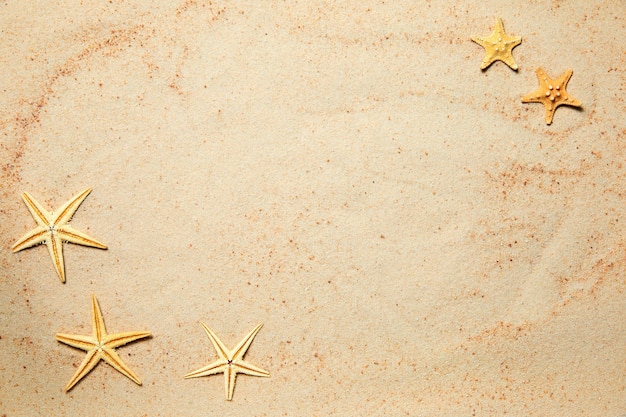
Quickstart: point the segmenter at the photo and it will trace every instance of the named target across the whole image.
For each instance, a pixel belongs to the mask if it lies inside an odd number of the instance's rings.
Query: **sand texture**
[[[517,416],[626,416],[626,2],[622,1],[222,1],[21,1],[0,4],[0,417],[51,416]],[[20,196],[27,191],[50,212],[90,186],[92,190],[69,224],[106,245],[108,250],[63,243],[66,282],[61,284],[45,244],[13,254],[11,246],[37,225]],[[91,295],[97,296],[108,332],[149,331],[153,336],[118,348],[117,353],[142,382],[140,387],[103,361],[67,393],[63,390],[86,354],[55,340],[55,334],[91,335]],[[238,374],[232,402],[226,400],[223,374],[185,380],[183,376],[219,358],[199,322],[206,323],[230,350],[260,322],[264,323],[244,359],[270,373],[269,379]],[[547,126],[544,104],[520,101],[540,87],[535,71],[541,66],[553,80],[573,69],[567,90],[583,107],[560,106]],[[508,35],[523,37],[512,52],[518,71],[498,60],[481,72],[485,50],[470,37],[490,35],[499,16]]]

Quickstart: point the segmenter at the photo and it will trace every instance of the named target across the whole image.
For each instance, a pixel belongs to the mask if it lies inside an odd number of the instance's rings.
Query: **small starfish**
[[[27,192],[23,193],[22,197],[38,226],[16,242],[13,247],[14,253],[41,243],[46,243],[57,273],[61,281],[65,283],[65,272],[62,241],[103,249],[107,249],[106,245],[71,227],[68,223],[80,205],[91,191],[90,187],[67,202],[61,207],[56,215],[46,210]]]
[[[514,70],[518,70],[518,66],[512,56],[512,49],[522,43],[522,38],[518,36],[509,36],[504,31],[503,24],[501,18],[497,18],[495,27],[492,33],[488,37],[472,36],[470,39],[485,48],[485,55],[480,68],[483,70],[490,66],[495,61],[500,60]]]
[[[256,335],[263,325],[262,322],[258,325],[232,350],[228,350],[212,330],[203,323],[201,323],[204,329],[218,354],[219,359],[212,363],[188,374],[184,378],[190,378],[201,377],[220,373],[224,373],[225,379],[225,392],[227,400],[232,400],[235,383],[236,374],[241,373],[254,376],[269,377],[269,372],[253,365],[247,362],[242,359]]]
[[[137,376],[123,361],[114,349],[125,344],[147,337],[151,336],[151,332],[128,332],[111,334],[107,334],[102,315],[96,296],[92,295],[93,329],[93,336],[73,335],[59,333],[55,336],[59,342],[87,351],[87,355],[65,388],[66,393],[68,391],[97,365],[102,360],[103,360],[136,383],[141,385],[141,382]]]
[[[582,105],[580,101],[568,95],[565,89],[573,73],[573,70],[568,70],[556,80],[551,79],[542,68],[538,68],[536,72],[539,83],[539,89],[532,93],[527,95],[522,98],[522,103],[543,103],[546,111],[545,120],[548,125],[552,123],[553,117],[557,107],[561,105],[567,105],[575,107],[581,107]]]

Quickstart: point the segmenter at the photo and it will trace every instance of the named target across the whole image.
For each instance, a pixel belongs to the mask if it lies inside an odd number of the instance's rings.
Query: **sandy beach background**
[[[56,1],[3,2],[0,6],[0,193],[0,416],[405,416],[626,416],[626,1],[283,2],[221,1]],[[60,283],[44,245],[13,254],[10,246],[36,225],[19,195],[26,190],[51,211],[87,187],[94,187],[71,224],[108,245],[105,251],[65,243],[67,283]],[[109,333],[148,329],[154,336],[116,350],[143,382],[140,387],[103,362],[66,394],[64,388],[85,354],[56,341],[55,333],[91,334],[90,295],[97,295]],[[205,322],[231,348],[259,322],[265,323],[245,358],[270,372],[270,379],[239,375],[232,402],[225,401],[223,375],[187,380],[182,377],[217,357],[199,322]],[[537,66],[555,78],[572,68],[568,92],[583,103],[582,110],[560,106],[550,127],[545,124],[542,104],[521,104],[521,96],[537,90]],[[519,66],[517,73],[500,62],[481,72],[484,50],[469,37],[489,34],[500,16],[508,33],[523,38],[513,55]]]

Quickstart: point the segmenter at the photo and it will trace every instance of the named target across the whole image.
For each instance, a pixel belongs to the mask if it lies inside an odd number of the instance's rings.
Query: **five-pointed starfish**
[[[262,322],[258,325],[232,350],[227,349],[217,336],[203,323],[201,323],[204,329],[218,354],[219,359],[212,363],[188,374],[183,378],[192,378],[206,376],[224,372],[225,380],[225,391],[227,400],[232,400],[235,383],[236,374],[241,373],[254,376],[269,377],[269,372],[253,365],[243,360],[243,357],[248,349],[254,338],[263,325]]]
[[[77,244],[103,249],[107,249],[106,245],[71,227],[68,223],[80,205],[91,191],[90,187],[67,202],[58,210],[57,214],[47,211],[27,192],[23,193],[22,197],[38,226],[16,242],[13,247],[13,252],[17,252],[41,243],[46,243],[50,254],[61,282],[65,282],[65,273],[62,242],[65,241]]]
[[[472,36],[471,39],[480,45],[485,48],[485,55],[480,68],[483,70],[490,66],[494,62],[498,60],[502,61],[515,71],[519,68],[512,56],[512,49],[521,43],[521,37],[517,36],[509,36],[504,31],[503,24],[501,18],[497,18],[495,27],[492,33],[488,37]]]
[[[97,365],[101,359],[103,360],[136,383],[141,385],[141,382],[137,376],[123,361],[114,349],[118,347],[137,340],[143,338],[151,336],[151,332],[128,332],[111,334],[107,334],[104,323],[103,317],[96,297],[92,294],[93,330],[93,336],[73,335],[59,333],[55,336],[59,342],[87,351],[87,355],[78,368],[76,372],[65,388],[67,392]]]
[[[539,83],[539,89],[532,93],[527,95],[522,98],[522,103],[543,103],[546,111],[545,119],[547,124],[551,125],[556,108],[561,105],[567,105],[575,107],[581,107],[581,102],[568,95],[565,89],[573,73],[573,70],[568,70],[556,80],[551,79],[542,68],[538,68],[536,72]]]

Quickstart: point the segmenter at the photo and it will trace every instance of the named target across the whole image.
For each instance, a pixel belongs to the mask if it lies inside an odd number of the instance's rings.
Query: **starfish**
[[[269,377],[269,372],[253,365],[242,359],[248,349],[254,338],[264,324],[260,323],[232,350],[227,349],[214,332],[203,323],[201,323],[204,329],[218,354],[219,359],[212,363],[188,374],[184,378],[190,378],[201,377],[220,373],[224,373],[225,379],[225,393],[228,401],[232,400],[236,377],[237,373],[241,373],[254,376]]]
[[[38,226],[29,232],[16,242],[13,247],[14,253],[41,243],[46,243],[57,273],[61,281],[65,283],[65,271],[62,242],[64,241],[86,246],[102,249],[107,249],[106,245],[71,227],[68,223],[80,205],[91,191],[90,187],[64,204],[56,214],[46,211],[27,191],[21,195]]]
[[[102,360],[107,363],[139,385],[142,383],[137,376],[123,361],[119,355],[115,352],[115,348],[137,340],[151,336],[151,333],[146,331],[136,332],[128,332],[111,334],[107,334],[102,314],[96,297],[92,294],[93,330],[93,336],[73,335],[59,333],[55,336],[59,342],[87,351],[87,355],[65,388],[66,393],[87,374]]]
[[[512,49],[520,44],[522,40],[520,36],[509,36],[504,31],[503,24],[501,18],[497,18],[495,27],[492,33],[488,37],[472,36],[471,39],[480,45],[485,48],[485,55],[480,68],[483,70],[490,66],[495,61],[500,60],[514,70],[518,70],[518,66],[512,56]]]
[[[536,72],[539,83],[539,88],[533,93],[527,95],[522,98],[522,103],[543,103],[546,111],[545,120],[548,125],[552,123],[553,117],[557,107],[561,105],[567,105],[575,107],[581,107],[582,105],[580,101],[568,95],[565,89],[573,73],[573,70],[568,70],[556,80],[551,79],[542,68],[538,68]]]

